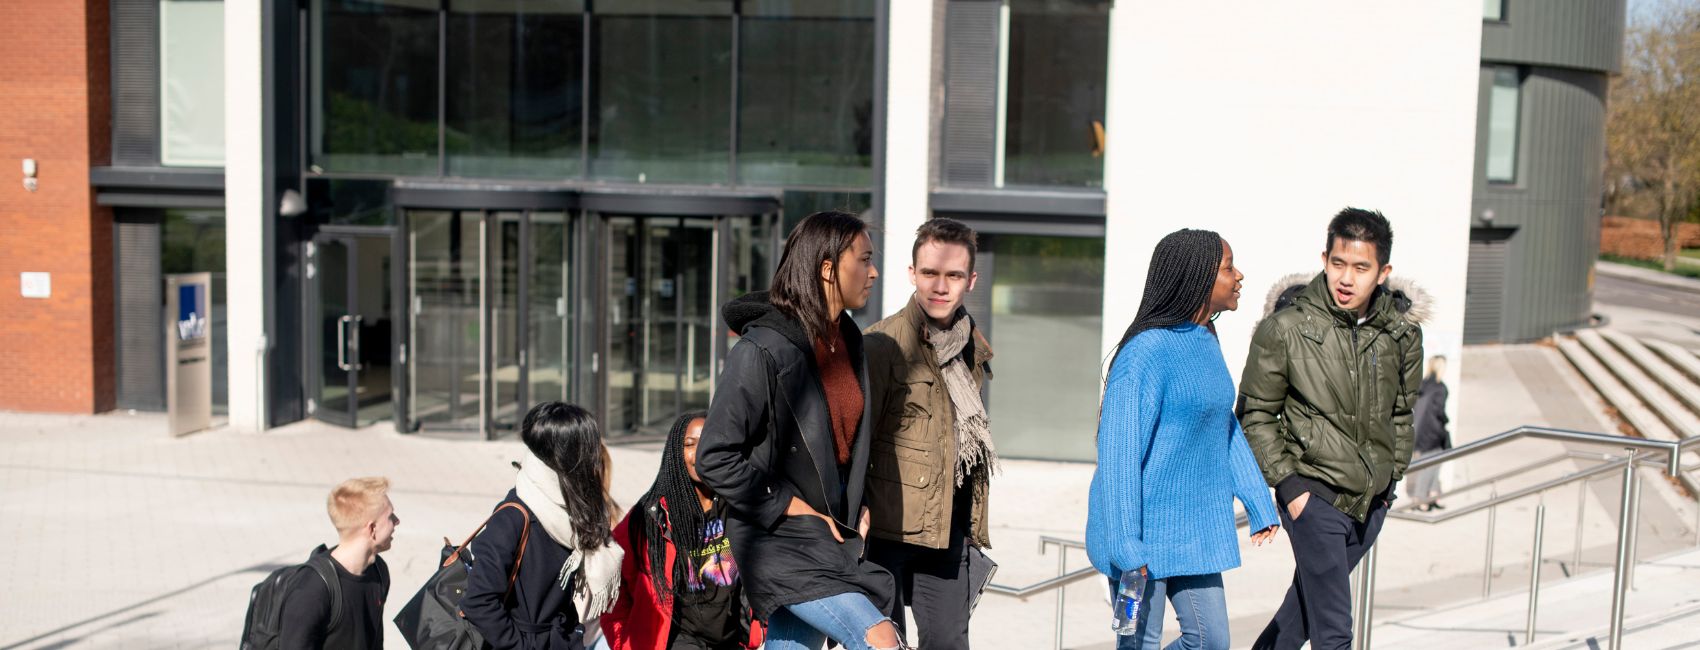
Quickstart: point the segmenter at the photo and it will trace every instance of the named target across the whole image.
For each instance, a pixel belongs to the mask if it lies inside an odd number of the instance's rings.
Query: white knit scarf
[[[940,329],[928,322],[927,326],[927,339],[934,346],[940,368],[955,414],[954,427],[957,439],[958,457],[955,472],[955,485],[961,487],[966,476],[976,467],[983,464],[990,471],[995,471],[996,455],[989,429],[989,420],[969,366],[961,355],[973,335],[970,317],[960,312],[955,325],[948,329]]]
[[[589,622],[609,610],[620,590],[620,568],[624,551],[611,541],[596,549],[580,549],[565,503],[558,474],[528,450],[516,478],[515,488],[518,498],[527,505],[551,539],[572,551],[560,571],[560,583],[563,590],[567,588],[574,573],[582,570],[582,577],[572,599],[581,621]]]

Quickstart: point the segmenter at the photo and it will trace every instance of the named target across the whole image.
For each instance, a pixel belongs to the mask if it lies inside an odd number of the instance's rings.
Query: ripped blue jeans
[[[768,620],[764,650],[820,650],[828,636],[848,650],[887,650],[871,646],[865,638],[869,630],[880,623],[889,620],[863,593],[849,592],[811,601],[780,607]]]

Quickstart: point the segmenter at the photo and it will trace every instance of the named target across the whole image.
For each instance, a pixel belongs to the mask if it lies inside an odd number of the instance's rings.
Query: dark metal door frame
[[[361,286],[359,239],[385,239],[390,243],[392,292],[397,279],[399,265],[394,263],[402,249],[397,228],[388,226],[323,226],[310,238],[308,288],[304,293],[304,313],[310,326],[303,328],[308,393],[310,417],[341,426],[358,427],[360,371],[364,368],[361,360],[359,327],[364,317],[353,304]],[[345,314],[340,317],[336,344],[339,348],[338,363],[345,372],[347,404],[334,405],[315,403],[322,392],[325,375],[321,353],[327,342],[323,341],[321,289],[323,278],[321,248],[332,243],[345,248],[344,290]],[[392,372],[391,399],[398,428],[403,412],[399,401],[403,393],[398,384],[404,379]],[[392,318],[391,359],[398,359],[398,319]]]

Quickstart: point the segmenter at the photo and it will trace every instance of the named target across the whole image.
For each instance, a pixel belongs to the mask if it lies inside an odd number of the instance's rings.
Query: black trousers
[[[1350,574],[1379,534],[1389,506],[1387,497],[1391,489],[1379,497],[1363,523],[1359,522],[1313,495],[1297,519],[1290,517],[1285,504],[1278,504],[1279,516],[1288,533],[1297,566],[1292,584],[1274,617],[1252,646],[1256,650],[1297,650],[1309,639],[1312,650],[1350,650],[1352,639],[1352,607]]]
[[[920,624],[917,641],[918,647],[927,650],[968,650],[969,619],[974,597],[975,584],[970,575],[970,555],[964,534],[953,534],[950,545],[944,549],[932,549],[903,543],[877,539],[870,540],[868,556],[870,560],[888,570],[896,580],[899,601],[890,616],[901,632],[907,628],[903,608],[909,605]]]

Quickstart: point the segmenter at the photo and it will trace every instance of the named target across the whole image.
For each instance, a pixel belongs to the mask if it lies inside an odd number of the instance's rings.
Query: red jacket
[[[621,570],[621,591],[611,610],[601,615],[600,624],[612,650],[666,650],[671,630],[673,607],[671,599],[664,605],[658,597],[647,560],[647,549],[633,546],[630,533],[631,517],[630,512],[613,530],[613,539],[624,551]],[[753,650],[763,645],[764,627],[752,618],[749,637],[744,646]],[[676,548],[669,538],[665,546],[666,567],[671,567],[676,557]],[[670,570],[664,569],[664,575],[671,576]],[[663,513],[667,505],[662,502]]]

